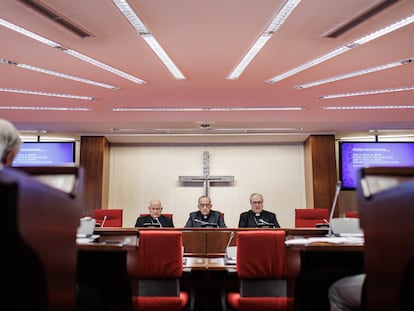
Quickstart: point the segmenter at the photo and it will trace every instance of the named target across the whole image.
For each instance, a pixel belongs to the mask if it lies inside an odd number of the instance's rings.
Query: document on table
[[[340,237],[335,236],[331,237],[319,237],[301,238],[297,238],[289,239],[285,241],[285,245],[289,246],[290,245],[306,245],[314,243],[318,243],[339,244],[358,244],[363,245],[364,243],[364,238],[360,236],[354,236]]]

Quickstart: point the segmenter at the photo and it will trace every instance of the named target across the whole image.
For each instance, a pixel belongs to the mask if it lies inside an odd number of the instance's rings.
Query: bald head
[[[6,120],[0,118],[0,157],[2,165],[11,165],[15,157],[19,151],[21,146],[21,142],[20,135],[16,128],[15,128],[13,124]]]

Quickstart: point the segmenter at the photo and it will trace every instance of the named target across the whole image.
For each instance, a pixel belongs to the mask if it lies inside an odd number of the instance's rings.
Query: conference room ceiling
[[[0,2],[0,74],[0,117],[13,121],[21,132],[97,136],[105,136],[113,143],[134,142],[194,143],[291,142],[304,141],[309,134],[364,135],[373,130],[393,133],[414,131],[414,55],[414,22],[364,44],[354,44],[357,40],[414,14],[414,0],[302,0],[288,16],[237,79],[228,79],[229,75],[286,1],[282,0],[128,0],[129,4],[183,75],[184,79],[176,79],[111,0],[63,1],[59,0],[9,1]],[[307,88],[297,88],[302,84],[400,61],[403,65]],[[267,80],[342,47],[350,48],[343,53],[274,83]],[[69,49],[145,81],[139,84],[85,62],[70,54]],[[109,89],[27,69],[26,65],[111,85],[117,89]],[[52,47],[6,27],[8,22],[58,44]],[[323,99],[327,96],[379,90],[379,94],[369,94]],[[43,7],[59,17],[51,19],[31,7],[27,3]],[[83,31],[83,36],[75,34],[64,25],[70,23]],[[91,97],[92,100],[64,98],[61,94]],[[21,91],[54,93],[54,96],[25,94]],[[65,108],[88,108],[84,111],[72,111]],[[324,108],[338,106],[347,108],[342,110]],[[386,106],[397,106],[401,109],[385,109]],[[122,111],[131,107],[136,111]],[[397,93],[398,87],[406,90]],[[348,107],[360,107],[354,111]]]

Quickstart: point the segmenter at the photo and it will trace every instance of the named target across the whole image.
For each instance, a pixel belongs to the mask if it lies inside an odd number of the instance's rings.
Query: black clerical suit
[[[263,210],[260,214],[256,214],[251,210],[247,211],[240,214],[239,224],[239,228],[252,228],[263,227],[280,228],[280,226],[277,220],[276,215],[277,214],[267,211]]]
[[[211,227],[228,228],[225,224],[224,220],[221,216],[221,212],[217,211],[210,210],[210,212],[208,216],[203,216],[200,211],[192,212],[189,215],[189,217],[184,227]]]
[[[174,227],[172,219],[169,218],[163,215],[157,218],[153,218],[149,215],[146,216],[138,217],[136,222],[135,227]]]

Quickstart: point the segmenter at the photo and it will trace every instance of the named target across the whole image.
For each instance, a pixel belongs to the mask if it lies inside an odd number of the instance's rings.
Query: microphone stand
[[[333,202],[331,209],[329,220],[329,224],[328,235],[329,237],[333,235],[332,228],[332,222],[333,216],[335,209],[337,201],[341,188],[341,181],[338,181],[336,185],[336,190]]]

